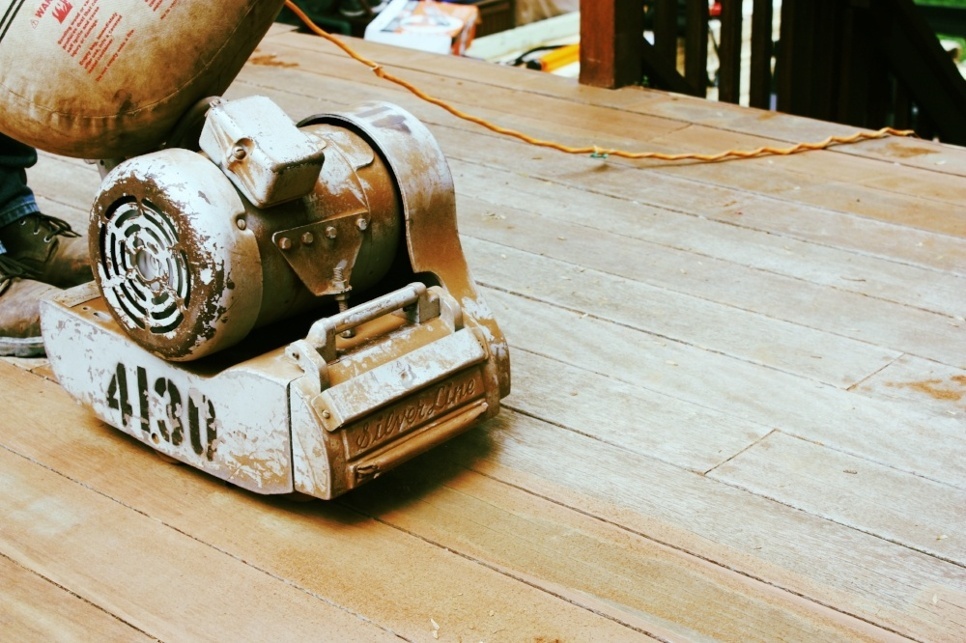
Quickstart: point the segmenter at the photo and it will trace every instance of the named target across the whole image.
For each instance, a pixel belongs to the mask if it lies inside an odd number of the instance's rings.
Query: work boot
[[[92,279],[87,242],[64,221],[47,215],[35,213],[0,228],[0,241],[8,252],[0,256],[0,277],[17,277],[34,280],[64,288],[87,282]]]
[[[39,303],[41,299],[59,292],[59,288],[38,281],[4,277],[0,277],[0,356],[31,357],[43,356],[45,352],[40,327]]]

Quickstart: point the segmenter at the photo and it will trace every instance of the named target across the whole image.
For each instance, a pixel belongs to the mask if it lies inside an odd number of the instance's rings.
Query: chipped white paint
[[[285,493],[292,490],[291,453],[286,386],[299,371],[293,367],[269,370],[244,362],[211,377],[198,374],[156,357],[132,344],[103,311],[95,290],[90,285],[80,287],[90,298],[72,306],[59,302],[44,302],[43,321],[49,358],[62,386],[106,422],[163,453],[244,488],[263,493]]]
[[[250,231],[239,229],[235,220],[246,213],[245,203],[227,178],[207,158],[187,150],[171,149],[126,160],[108,173],[92,212],[90,236],[101,239],[94,260],[98,281],[114,316],[131,332],[132,338],[147,349],[167,359],[197,359],[239,341],[255,327],[261,307],[263,287],[258,243]]]
[[[401,327],[391,327],[384,337],[372,337],[320,371],[311,363],[303,365],[285,356],[281,348],[209,375],[161,359],[133,345],[107,313],[94,285],[88,284],[68,291],[60,298],[44,303],[43,324],[52,366],[64,388],[106,422],[163,453],[251,491],[269,494],[297,492],[330,499],[468,428],[499,402],[499,392],[491,375],[492,359],[472,317],[461,330],[454,324],[451,305],[432,308],[451,312],[421,320],[415,315]],[[326,370],[331,369],[335,383],[328,384]],[[346,316],[367,317],[350,309]],[[435,288],[436,297],[447,296]]]
[[[469,275],[456,230],[455,197],[448,167],[429,131],[409,114],[391,105],[370,106],[351,114],[319,117],[306,127],[331,134],[324,146],[336,171],[311,178],[316,191],[289,208],[261,210],[250,201],[266,205],[305,189],[286,184],[285,168],[240,166],[254,152],[272,160],[288,152],[271,140],[273,127],[258,119],[245,123],[247,104],[217,127],[208,128],[207,156],[172,148],[119,163],[108,175],[92,212],[91,237],[99,239],[95,262],[102,299],[90,284],[44,304],[43,321],[51,363],[64,388],[110,424],[163,453],[246,489],[270,495],[295,491],[330,499],[467,429],[479,418],[495,415],[510,383],[505,340]],[[249,359],[227,357],[213,369],[179,365],[242,341],[257,325],[324,303],[339,303],[341,312],[315,321],[304,338]],[[394,262],[403,226],[413,284],[349,305],[350,293],[376,284]],[[319,158],[319,140],[288,127],[297,142]],[[392,173],[361,134],[368,134],[392,166]],[[430,272],[441,285],[427,286],[417,277]],[[365,276],[356,281],[349,276],[354,267]],[[295,166],[307,154],[295,149]]]

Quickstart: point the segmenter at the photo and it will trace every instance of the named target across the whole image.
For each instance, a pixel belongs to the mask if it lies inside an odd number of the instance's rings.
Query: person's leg
[[[26,168],[33,166],[37,160],[37,154],[33,148],[0,134],[0,276],[33,279],[61,287],[73,286],[91,280],[87,246],[66,222],[41,213],[32,191],[27,184]]]
[[[40,335],[39,300],[65,287],[91,280],[86,243],[64,221],[42,214],[27,183],[26,170],[37,162],[35,149],[0,134],[0,355],[32,356],[44,354]]]
[[[0,229],[30,214],[40,213],[33,193],[27,185],[26,168],[33,166],[37,160],[36,150],[0,133]],[[0,254],[4,254],[7,250],[0,239]]]

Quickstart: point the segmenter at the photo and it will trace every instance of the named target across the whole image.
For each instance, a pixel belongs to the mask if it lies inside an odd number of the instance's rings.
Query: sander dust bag
[[[52,153],[83,158],[114,158],[134,156],[157,148],[182,115],[200,99],[221,94],[227,88],[272,23],[285,0],[0,0],[0,131],[16,139]]]

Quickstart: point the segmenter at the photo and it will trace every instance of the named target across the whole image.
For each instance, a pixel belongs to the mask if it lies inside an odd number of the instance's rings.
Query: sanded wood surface
[[[461,239],[471,268],[510,343],[513,387],[500,416],[337,501],[305,504],[243,492],[186,467],[167,464],[146,448],[98,421],[61,391],[43,360],[5,360],[0,367],[0,630],[16,639],[591,641],[610,640],[965,640],[966,624],[966,149],[897,137],[819,152],[712,164],[640,162],[567,156],[498,136],[452,117],[378,78],[321,39],[279,28],[271,31],[228,95],[267,94],[295,119],[376,99],[399,103],[430,126],[455,174]],[[352,41],[354,47],[427,90],[500,124],[564,142],[677,152],[780,145],[850,132],[846,127],[635,88],[608,91],[534,72]],[[99,180],[93,166],[45,154],[30,177],[46,211],[82,225]]]

